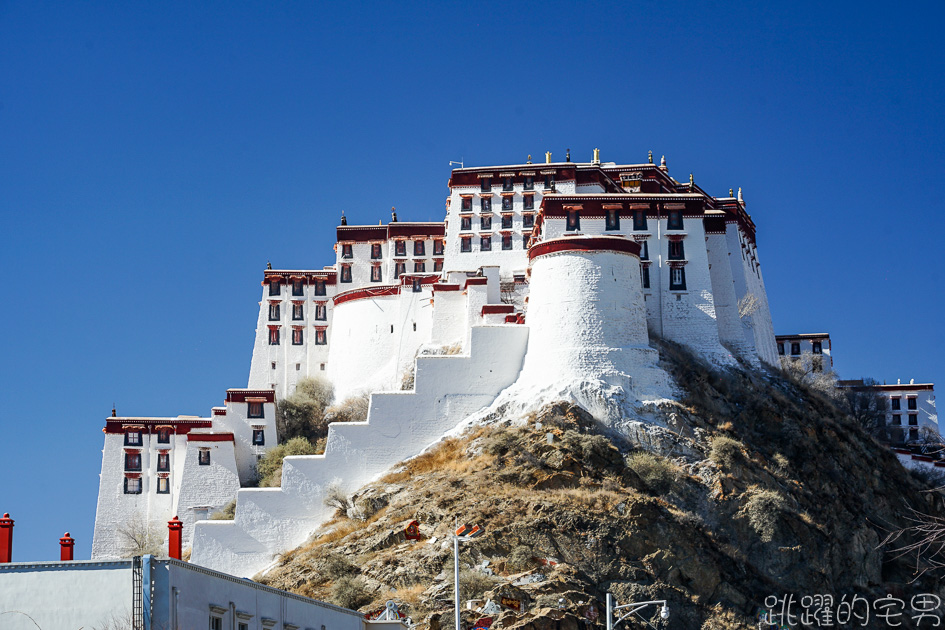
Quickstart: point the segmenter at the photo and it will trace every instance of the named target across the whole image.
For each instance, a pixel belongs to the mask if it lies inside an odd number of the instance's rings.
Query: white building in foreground
[[[81,628],[137,628],[149,630],[188,630],[192,629],[229,630],[362,630],[365,621],[360,613],[175,560],[145,557],[115,561],[85,561],[0,564],[0,628],[6,630],[73,630]]]

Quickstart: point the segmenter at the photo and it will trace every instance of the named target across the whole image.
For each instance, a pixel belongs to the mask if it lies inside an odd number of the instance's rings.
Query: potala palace
[[[621,164],[600,161],[597,150],[591,162],[545,162],[457,169],[451,173],[445,221],[432,223],[399,221],[395,213],[388,225],[338,225],[334,259],[329,266],[301,270],[265,269],[248,386],[227,390],[224,406],[214,407],[208,417],[108,417],[92,555],[100,560],[120,555],[116,529],[136,517],[162,528],[176,514],[184,524],[184,545],[192,548],[191,562],[241,576],[251,576],[271,564],[275,554],[300,545],[333,511],[322,503],[329,485],[351,493],[398,462],[415,455],[465,421],[500,411],[528,411],[553,400],[575,400],[607,424],[646,422],[651,405],[674,396],[674,384],[658,365],[650,334],[685,344],[719,366],[741,361],[778,365],[779,358],[755,238],[755,227],[739,193],[714,198],[693,182],[672,179],[665,163]],[[324,455],[285,458],[281,488],[251,488],[257,458],[277,441],[274,403],[292,393],[300,378],[320,375],[334,384],[336,400],[371,391],[368,421],[331,424]],[[235,520],[205,520],[236,497]],[[400,389],[411,373],[414,389]]]

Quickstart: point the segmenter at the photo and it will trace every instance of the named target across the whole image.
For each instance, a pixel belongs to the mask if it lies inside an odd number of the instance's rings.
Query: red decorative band
[[[398,284],[378,287],[355,289],[340,293],[333,297],[333,302],[336,307],[341,304],[350,301],[362,299],[389,296],[398,294],[400,290]]]
[[[472,278],[467,278],[466,282],[466,286],[475,285],[487,285],[489,280],[485,277],[470,277]]]
[[[433,288],[434,292],[438,292],[459,291],[461,287],[457,284],[439,283],[434,283]]]
[[[481,307],[481,315],[494,314],[505,314],[514,312],[514,305],[498,304],[488,304]]]
[[[233,442],[234,438],[233,433],[212,433],[208,434],[200,433],[189,433],[187,437],[189,442]]]
[[[640,245],[632,240],[620,237],[606,236],[597,236],[593,237],[567,237],[552,239],[535,244],[528,251],[530,261],[540,256],[553,253],[573,251],[577,252],[610,251],[629,254],[638,257],[640,253]]]
[[[274,390],[231,389],[227,390],[226,402],[266,402],[271,403],[275,402],[275,394]]]

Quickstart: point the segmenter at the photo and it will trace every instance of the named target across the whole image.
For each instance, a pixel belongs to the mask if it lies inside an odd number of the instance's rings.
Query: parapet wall
[[[370,481],[398,462],[417,454],[467,417],[492,403],[498,394],[518,378],[528,338],[528,328],[518,325],[475,327],[471,329],[469,355],[420,357],[416,360],[415,392],[376,393],[372,395],[367,422],[330,425],[325,455],[289,457],[284,460],[282,488],[243,489],[239,491],[235,519],[231,521],[201,521],[195,527],[192,562],[239,576],[251,576],[269,566],[276,554],[302,544],[316,527],[330,517],[332,511],[323,504],[326,489],[335,484],[349,494]]]

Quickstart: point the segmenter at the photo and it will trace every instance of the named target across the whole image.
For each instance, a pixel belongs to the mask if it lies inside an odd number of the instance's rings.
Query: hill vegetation
[[[497,613],[492,627],[570,630],[603,623],[604,594],[612,592],[620,602],[667,599],[672,613],[668,623],[652,617],[652,626],[679,629],[750,628],[767,596],[833,594],[835,598],[856,594],[871,600],[891,594],[901,597],[940,591],[928,574],[916,577],[915,558],[899,557],[881,544],[889,532],[907,527],[910,510],[942,514],[941,498],[924,480],[905,471],[892,454],[824,393],[784,374],[750,369],[714,370],[672,343],[660,343],[661,361],[685,393],[681,400],[653,406],[660,423],[639,427],[632,439],[604,428],[582,409],[561,402],[524,418],[499,418],[442,442],[341,502],[335,518],[318,529],[307,544],[284,555],[278,567],[258,579],[264,583],[343,605],[373,610],[393,598],[422,629],[437,630],[452,624],[452,545],[449,536],[456,522],[485,525],[486,534],[461,546],[461,595],[465,600],[521,601],[522,610]],[[413,518],[420,523],[421,541],[405,541],[400,533]],[[480,602],[462,614],[469,624],[478,620]],[[630,619],[626,628],[647,627],[641,620]]]

